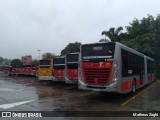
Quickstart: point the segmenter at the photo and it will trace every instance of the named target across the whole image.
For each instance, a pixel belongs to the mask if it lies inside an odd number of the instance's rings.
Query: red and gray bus
[[[135,93],[137,89],[142,87],[147,84],[148,84],[156,79],[155,66],[155,60],[140,53],[120,43],[116,42],[107,42],[105,43],[97,43],[87,44],[81,45],[80,50],[78,74],[78,83],[79,89],[88,90],[102,91],[111,92],[124,93],[128,93],[130,92]]]
[[[55,56],[57,57],[53,58],[53,81],[65,81],[64,77],[65,63],[65,57],[63,56]]]
[[[37,76],[38,70],[37,71],[37,66],[27,65],[23,65],[22,67],[18,68],[14,68],[11,66],[10,66],[4,70],[4,74],[9,75],[24,75],[33,76]]]
[[[66,55],[65,66],[65,83],[76,84],[78,83],[78,67],[79,53],[70,53]]]
[[[2,70],[4,75],[10,75],[11,73],[12,66],[4,65],[3,67],[2,65]]]

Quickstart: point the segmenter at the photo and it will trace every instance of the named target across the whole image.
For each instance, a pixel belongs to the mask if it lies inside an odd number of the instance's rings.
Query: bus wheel
[[[132,87],[132,94],[135,94],[136,92],[136,80],[133,80]]]

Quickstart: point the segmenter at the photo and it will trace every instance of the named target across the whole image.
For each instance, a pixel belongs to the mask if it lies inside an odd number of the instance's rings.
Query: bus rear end
[[[36,66],[35,66],[33,67],[32,68],[32,72],[31,73],[32,75],[37,77],[38,73],[38,70]]]
[[[65,62],[65,57],[59,56],[58,56],[54,58],[53,61],[53,81],[66,81],[64,80],[64,76]]]
[[[5,66],[1,69],[3,69],[3,74],[6,75],[10,75],[11,73],[12,67],[10,66]]]
[[[107,43],[102,43],[86,44],[81,46],[80,51],[80,62],[78,72],[79,72],[78,81],[78,85],[80,89],[87,90],[101,91],[116,92],[117,90],[117,75],[118,65],[116,61],[114,61],[115,43],[113,42],[109,42]]]
[[[65,83],[77,84],[78,82],[78,65],[79,53],[69,53],[71,54],[67,54],[66,57],[66,61],[65,66],[66,64],[65,71]]]
[[[52,60],[41,60],[39,61],[38,70],[38,79],[41,80],[52,80]]]

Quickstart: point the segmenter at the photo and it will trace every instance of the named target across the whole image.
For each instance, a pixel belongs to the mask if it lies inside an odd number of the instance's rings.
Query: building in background
[[[32,56],[30,55],[25,55],[27,56],[22,56],[22,61],[23,65],[31,65],[32,63]]]

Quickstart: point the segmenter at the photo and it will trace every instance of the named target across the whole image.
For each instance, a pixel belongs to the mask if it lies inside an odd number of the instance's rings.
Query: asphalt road
[[[72,115],[69,117],[61,116],[61,115],[55,118],[46,118],[49,119],[87,119],[85,120],[99,119],[96,116],[96,111],[101,111],[105,113],[105,111],[160,111],[160,83],[158,80],[155,82],[141,89],[134,95],[127,94],[127,95],[112,93],[102,93],[91,91],[82,91],[78,89],[76,85],[67,85],[63,83],[55,83],[48,81],[38,81],[37,78],[29,77],[4,77],[0,76],[0,111],[4,112],[5,111],[17,111],[21,112],[28,111],[48,111],[52,112],[63,111],[95,111],[86,113],[87,114],[94,114],[95,117],[72,117]],[[141,120],[146,119],[154,119],[151,117],[137,117]],[[117,117],[116,119],[124,120],[129,118],[127,117],[123,118]],[[111,117],[107,117],[107,120],[110,119],[114,119]],[[113,113],[113,117],[116,116],[116,113]],[[14,119],[12,118],[2,118],[5,119]],[[138,118],[132,117],[133,120]],[[45,118],[37,118],[41,120]],[[106,119],[105,117],[101,118],[102,119]],[[28,119],[27,117],[22,119]],[[159,118],[154,118],[155,120]]]

